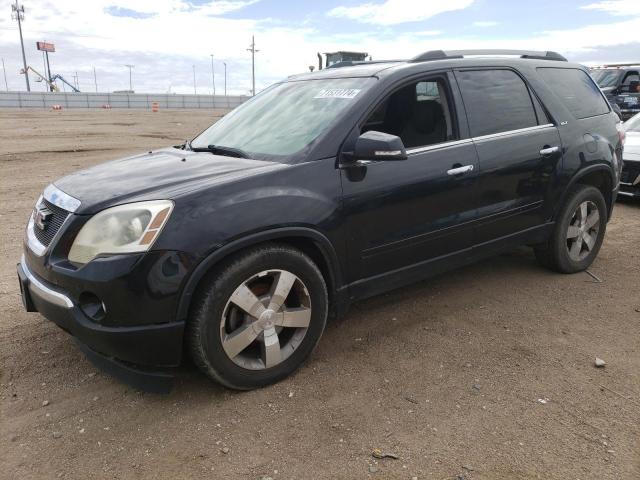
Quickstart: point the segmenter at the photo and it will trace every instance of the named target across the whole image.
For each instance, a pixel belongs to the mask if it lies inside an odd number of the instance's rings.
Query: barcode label
[[[313,98],[336,98],[351,99],[355,97],[362,89],[323,89]]]

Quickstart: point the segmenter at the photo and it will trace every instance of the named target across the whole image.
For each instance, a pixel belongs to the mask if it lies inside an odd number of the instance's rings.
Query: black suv
[[[611,105],[619,109],[619,115],[623,121],[640,112],[640,62],[636,64],[614,64],[597,67],[591,69],[591,75],[605,94]]]
[[[555,52],[491,51],[430,51],[408,61],[370,62],[293,76],[263,91],[186,144],[118,160],[69,175],[48,186],[36,204],[26,230],[24,255],[17,268],[27,311],[37,311],[73,335],[90,359],[129,381],[153,389],[167,389],[171,368],[181,363],[184,347],[204,374],[231,388],[249,389],[270,384],[290,374],[311,353],[321,337],[328,316],[342,315],[350,303],[520,245],[531,245],[542,265],[567,274],[587,269],[599,252],[618,189],[622,143],[615,114],[585,68],[568,62]]]

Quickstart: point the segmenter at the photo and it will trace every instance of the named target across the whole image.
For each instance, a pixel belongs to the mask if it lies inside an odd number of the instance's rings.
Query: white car
[[[625,122],[623,126],[626,136],[623,155],[623,165],[619,195],[630,196],[640,198],[640,112]]]

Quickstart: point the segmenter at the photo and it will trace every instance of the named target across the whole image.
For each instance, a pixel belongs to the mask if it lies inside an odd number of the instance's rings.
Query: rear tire
[[[541,264],[549,269],[562,273],[574,273],[586,270],[596,258],[603,242],[607,223],[607,212],[606,203],[602,194],[596,187],[584,185],[578,185],[573,188],[559,214],[552,234],[548,241],[534,247],[536,257]]]
[[[305,254],[286,245],[267,244],[246,251],[231,259],[204,279],[194,303],[187,326],[187,342],[193,361],[204,374],[227,387],[240,390],[259,388],[279,381],[297,369],[315,348],[324,330],[328,308],[328,296],[325,282],[317,266]]]

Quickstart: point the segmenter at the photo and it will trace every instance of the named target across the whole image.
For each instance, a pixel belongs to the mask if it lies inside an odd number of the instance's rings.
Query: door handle
[[[467,166],[463,166],[454,168],[447,170],[447,175],[453,176],[462,174],[473,171],[474,167],[474,165],[465,165]]]
[[[554,146],[552,147],[546,147],[540,150],[540,155],[545,156],[546,156],[559,152],[560,148],[559,146]]]

